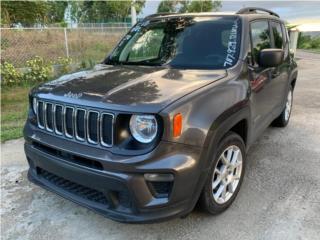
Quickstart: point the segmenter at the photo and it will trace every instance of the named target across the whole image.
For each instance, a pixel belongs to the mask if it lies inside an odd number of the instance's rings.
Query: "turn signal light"
[[[173,137],[179,137],[181,135],[182,129],[182,115],[183,114],[179,113],[175,115],[173,119]]]

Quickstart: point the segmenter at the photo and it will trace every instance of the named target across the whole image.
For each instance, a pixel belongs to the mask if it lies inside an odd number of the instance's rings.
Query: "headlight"
[[[32,109],[35,114],[37,114],[37,100],[34,96],[32,99]]]
[[[155,116],[151,115],[132,115],[131,119],[130,120],[130,130],[134,138],[138,141],[142,143],[148,143],[152,142],[155,138],[157,134],[158,128],[157,120],[156,120]]]

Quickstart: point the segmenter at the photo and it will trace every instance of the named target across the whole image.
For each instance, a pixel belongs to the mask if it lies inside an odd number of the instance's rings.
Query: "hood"
[[[32,92],[40,98],[64,102],[72,104],[82,105],[113,110],[140,112],[157,112],[176,100],[202,87],[226,76],[226,70],[188,70],[172,69],[164,67],[132,66],[121,66],[97,65],[93,70],[87,71],[83,71],[63,76],[56,80],[51,81],[40,86]]]

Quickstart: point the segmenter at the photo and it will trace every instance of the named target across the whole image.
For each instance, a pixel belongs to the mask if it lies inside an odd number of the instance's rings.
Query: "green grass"
[[[315,48],[317,49],[309,49],[310,52],[316,53],[320,53],[320,48]]]
[[[22,137],[23,126],[25,122],[27,117],[28,105],[28,93],[31,87],[11,87],[9,88],[2,88],[1,91],[1,142]]]

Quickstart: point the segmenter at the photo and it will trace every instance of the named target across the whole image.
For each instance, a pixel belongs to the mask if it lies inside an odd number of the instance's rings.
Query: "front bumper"
[[[31,181],[66,198],[100,213],[114,220],[122,222],[151,222],[163,220],[172,217],[184,215],[192,210],[198,198],[204,177],[200,161],[201,148],[166,142],[160,142],[156,149],[145,155],[127,157],[111,154],[105,150],[98,149],[92,146],[87,146],[61,138],[57,138],[38,129],[27,123],[24,130],[25,140],[25,151],[30,168],[28,175]],[[174,177],[174,181],[168,185],[163,185],[162,191],[168,191],[168,194],[156,195],[154,191],[153,184],[147,181],[144,176],[145,173],[171,173]]]

